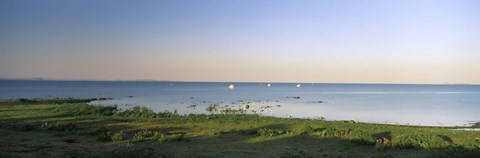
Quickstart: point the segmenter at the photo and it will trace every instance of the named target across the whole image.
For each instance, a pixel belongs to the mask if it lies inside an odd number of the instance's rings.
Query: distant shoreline
[[[462,83],[443,84],[429,83],[344,83],[338,82],[340,83],[332,82],[239,82],[217,81],[181,81],[159,80],[86,80],[75,80],[53,79],[16,79],[0,78],[0,81],[33,81],[56,82],[149,82],[172,83],[221,83],[254,84],[265,84],[269,83],[274,84],[319,84],[334,85],[338,84],[353,85],[447,85],[470,86],[480,86],[480,84]]]

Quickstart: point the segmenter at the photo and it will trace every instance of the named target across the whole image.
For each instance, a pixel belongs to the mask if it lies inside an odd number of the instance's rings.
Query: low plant
[[[326,128],[326,129],[316,132],[315,135],[323,137],[344,137],[348,136],[348,135],[350,132],[350,130],[340,129],[340,130],[333,128]]]
[[[217,112],[217,106],[215,105],[209,105],[206,109],[206,111],[211,113],[216,112]]]
[[[346,138],[351,141],[355,143],[362,144],[375,144],[376,142],[376,141],[372,135],[373,134],[364,130],[359,129],[355,129],[350,132],[349,133]]]
[[[257,134],[263,137],[270,137],[278,135],[289,134],[293,133],[291,132],[286,130],[278,129],[271,129],[265,128],[261,128],[257,130]]]
[[[143,118],[153,118],[157,117],[157,114],[152,110],[146,107],[138,106],[136,106],[131,109],[128,109],[120,112],[119,111],[117,115],[128,117]]]
[[[157,117],[171,118],[172,117],[179,116],[176,109],[175,108],[173,112],[171,112],[167,110],[166,110],[163,112],[161,112],[157,113]]]
[[[41,129],[50,131],[65,132],[70,132],[76,130],[77,126],[71,122],[58,121],[54,123],[50,123],[46,122],[43,124],[42,123]]]
[[[304,134],[313,133],[314,131],[313,127],[312,127],[309,125],[305,125],[297,132],[300,134]]]
[[[118,132],[114,132],[107,130],[108,131],[103,131],[99,133],[98,132],[97,139],[99,141],[105,142],[112,141],[114,142],[121,141],[125,140],[125,135],[123,131]]]
[[[103,131],[105,132],[98,133],[97,137],[97,141],[108,142],[108,141],[112,141],[112,132],[110,131]]]
[[[123,131],[122,131],[115,133],[111,134],[111,139],[113,142],[122,141],[125,139],[125,135]]]
[[[387,138],[381,138],[376,140],[375,149],[381,151],[385,150],[386,148],[391,147],[391,141]]]
[[[137,132],[134,136],[134,140],[139,141],[152,140],[160,142],[178,142],[183,140],[184,138],[184,134],[177,134],[167,135],[162,132],[158,131],[154,131],[144,130]]]
[[[392,138],[392,145],[394,148],[409,149],[409,148],[424,149],[445,148],[449,146],[448,142],[443,140],[440,136],[434,134],[428,133],[407,133]]]
[[[133,139],[137,141],[141,141],[148,140],[152,139],[158,135],[158,132],[154,132],[146,129],[147,130],[138,131],[140,132],[135,133]]]

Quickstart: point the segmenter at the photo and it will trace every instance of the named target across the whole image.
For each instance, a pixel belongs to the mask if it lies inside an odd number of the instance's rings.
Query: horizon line
[[[195,81],[167,80],[146,79],[130,80],[124,80],[118,79],[114,80],[94,79],[54,79],[34,78],[0,78],[0,80],[9,80],[14,81],[12,80],[23,81],[75,81],[79,82],[84,81],[96,82],[94,81],[101,82],[182,82],[205,83],[261,83],[265,83],[288,84],[380,84],[403,85],[472,85],[476,86],[480,85],[480,83],[447,83],[449,82],[443,83],[380,83],[382,82],[374,83],[351,82],[289,82],[291,81],[285,82],[277,82],[255,81]]]

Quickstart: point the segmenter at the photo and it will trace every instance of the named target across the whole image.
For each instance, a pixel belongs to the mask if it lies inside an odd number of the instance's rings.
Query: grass
[[[157,113],[147,108],[141,107],[136,107],[126,110],[120,110],[113,106],[86,105],[92,99],[37,99],[33,101],[17,100],[0,100],[0,157],[478,157],[480,153],[480,131],[470,131],[452,130],[441,128],[432,128],[399,126],[359,123],[352,121],[330,121],[306,119],[265,117],[247,114],[240,110],[219,110],[214,106],[209,107],[212,114],[200,114],[180,115],[175,112],[166,111]]]

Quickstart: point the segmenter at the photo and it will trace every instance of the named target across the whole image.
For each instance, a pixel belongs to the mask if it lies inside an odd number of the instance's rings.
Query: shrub
[[[110,131],[103,131],[105,132],[98,133],[97,138],[98,141],[106,142],[108,141],[112,141],[112,132]]]
[[[246,112],[246,110],[242,109],[237,109],[227,108],[220,111],[221,114],[245,114]]]
[[[96,108],[93,108],[92,113],[93,114],[95,114],[105,116],[111,116],[117,112],[118,110],[116,106],[96,106]]]
[[[59,121],[54,123],[49,123],[45,122],[41,127],[41,129],[45,130],[61,132],[68,132],[76,130],[76,125],[70,122]]]
[[[66,106],[61,106],[56,108],[55,110],[58,111],[63,112],[67,114],[76,116],[77,115],[92,115],[107,116],[111,116],[118,112],[119,111],[116,106],[108,106],[96,105],[78,104],[74,104],[76,105]]]
[[[364,130],[358,129],[352,131],[347,135],[347,139],[355,143],[362,144],[375,144],[376,142],[377,141],[373,138],[372,133],[368,132]]]
[[[133,138],[134,140],[139,141],[148,140],[154,138],[154,136],[158,135],[158,132],[156,132],[150,131],[146,129],[147,130],[143,130],[136,133],[135,134]]]
[[[184,134],[174,134],[166,136],[166,139],[163,141],[174,142],[179,142],[183,140],[184,140]]]
[[[128,109],[124,111],[116,113],[118,114],[116,115],[128,117],[145,118],[153,118],[157,117],[157,114],[152,110],[146,107],[136,106],[131,109]]]
[[[259,134],[261,136],[266,137],[270,137],[278,135],[289,134],[293,133],[292,132],[285,130],[277,129],[273,129],[261,128],[257,130],[257,134]]]
[[[97,138],[98,141],[108,142],[109,141],[115,141],[113,142],[119,141],[123,141],[125,139],[125,135],[123,131],[117,132],[115,133],[111,131],[107,130],[106,131],[102,131],[98,133]]]
[[[334,128],[327,128],[323,130],[315,133],[316,135],[324,137],[344,137],[348,136],[348,135],[350,132],[350,130],[338,130]]]
[[[216,112],[217,110],[217,109],[216,105],[211,105],[207,107],[206,110],[208,112]]]
[[[171,112],[167,110],[166,110],[163,112],[161,112],[157,113],[157,117],[161,117],[170,118],[175,116],[179,116],[178,115],[176,108],[173,112]]]
[[[89,134],[93,135],[97,135],[104,132],[111,131],[109,130],[105,127],[101,127],[99,128],[98,128],[94,131]]]
[[[391,141],[387,138],[379,138],[381,139],[377,139],[376,142],[375,149],[381,151],[391,146]]]
[[[449,143],[445,141],[440,137],[437,135],[426,133],[413,133],[411,134],[405,134],[397,136],[392,139],[392,146],[395,148],[410,149],[408,148],[427,149],[440,148],[444,148],[449,146]]]
[[[124,135],[123,131],[119,131],[121,132],[113,133],[111,136],[111,140],[115,142],[117,141],[121,141],[124,140],[125,134]]]
[[[305,125],[299,130],[299,134],[304,134],[313,133],[314,131],[314,129],[309,125]]]
[[[163,133],[159,131],[154,131],[144,130],[137,132],[134,136],[134,140],[139,141],[152,140],[160,142],[178,142],[183,140],[184,138],[184,134],[178,134],[166,135]]]

